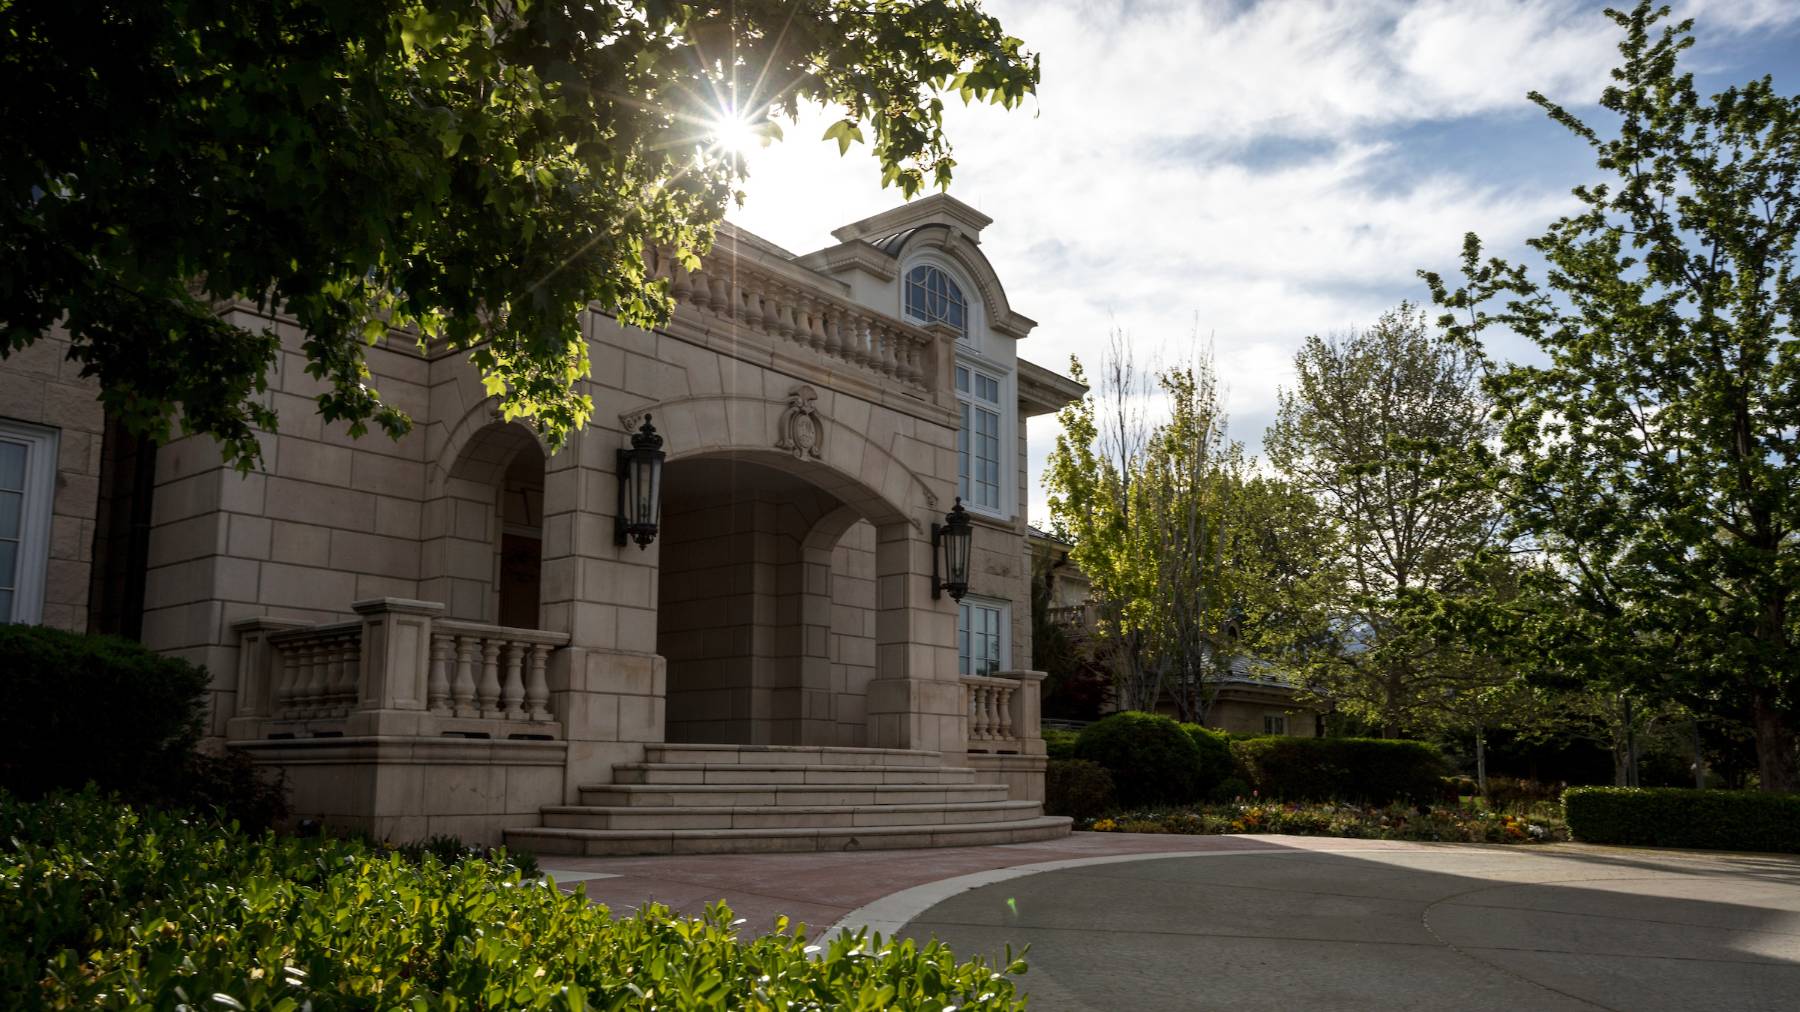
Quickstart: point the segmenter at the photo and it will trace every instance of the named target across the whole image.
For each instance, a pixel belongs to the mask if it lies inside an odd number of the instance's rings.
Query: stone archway
[[[420,596],[445,603],[445,617],[524,628],[539,628],[545,476],[545,456],[534,434],[517,423],[490,422],[484,425],[467,424],[445,448],[445,459],[430,481],[422,517],[424,548]]]

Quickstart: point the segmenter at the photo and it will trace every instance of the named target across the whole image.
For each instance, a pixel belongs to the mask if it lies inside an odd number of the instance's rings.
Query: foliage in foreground
[[[1800,795],[1757,792],[1660,788],[1575,787],[1563,792],[1563,804],[1569,829],[1575,839],[1592,843],[1751,851],[1800,852]]]
[[[1022,1008],[1010,976],[1025,971],[1020,960],[995,970],[979,960],[960,964],[945,946],[843,936],[820,948],[781,918],[774,934],[744,940],[722,903],[697,920],[653,905],[627,918],[522,876],[517,867],[472,858],[447,866],[428,853],[416,862],[358,841],[252,836],[202,820],[124,807],[88,793],[24,802],[0,793],[0,989],[16,1008],[91,1007],[311,1009],[432,1008],[582,1009],[875,1008],[1010,1010]]]
[[[1077,828],[1101,832],[1166,833],[1196,835],[1235,834],[1278,834],[1390,840],[1486,843],[1529,843],[1568,840],[1568,831],[1552,806],[1541,806],[1527,814],[1494,811],[1474,806],[1363,806],[1344,804],[1286,804],[1258,801],[1156,811],[1130,811],[1086,822]]]
[[[468,354],[506,417],[529,416],[555,447],[592,415],[580,312],[591,305],[632,325],[660,324],[671,310],[667,283],[651,280],[646,251],[668,247],[689,265],[706,250],[744,172],[742,157],[710,136],[722,120],[777,137],[770,114],[792,118],[802,104],[832,106],[844,115],[826,134],[843,148],[866,139],[887,183],[911,197],[928,184],[948,185],[954,164],[941,122],[945,95],[1014,107],[1037,85],[1038,61],[973,0],[868,4],[851,0],[741,0],[730,5],[591,1],[587,3],[250,0],[89,5],[20,0],[0,4],[0,131],[11,147],[0,174],[0,359],[61,325],[72,340],[71,356],[102,383],[108,409],[160,440],[173,422],[216,437],[227,457],[248,468],[261,452],[254,430],[274,430],[276,415],[264,394],[279,343],[273,328],[220,316],[216,302],[243,296],[290,314],[307,336],[303,349],[325,419],[402,434],[411,419],[370,384],[365,345],[431,335]]]

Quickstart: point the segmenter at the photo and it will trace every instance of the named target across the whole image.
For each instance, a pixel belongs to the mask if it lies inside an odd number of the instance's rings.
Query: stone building
[[[368,351],[375,385],[416,422],[404,439],[354,438],[317,416],[296,326],[243,305],[227,310],[234,323],[277,328],[284,347],[268,395],[282,422],[255,474],[233,472],[208,438],[144,447],[109,422],[55,334],[0,364],[0,494],[21,505],[0,535],[0,619],[124,633],[211,670],[211,736],[288,776],[295,813],[402,839],[441,833],[550,853],[646,853],[733,849],[835,849],[1010,842],[1063,834],[1068,820],[1043,817],[1037,672],[1030,671],[1025,423],[1080,396],[1081,386],[1017,356],[1034,323],[1016,311],[977,242],[989,219],[949,196],[931,196],[836,230],[836,244],[800,257],[728,225],[698,273],[652,258],[679,302],[673,320],[654,333],[585,314],[595,420],[552,456],[526,427],[502,422],[463,355],[425,353],[399,334]],[[634,436],[655,430],[664,455],[658,486],[621,486]],[[965,594],[938,593],[952,567],[940,525],[970,534]],[[653,537],[625,536],[626,519],[656,522]]]

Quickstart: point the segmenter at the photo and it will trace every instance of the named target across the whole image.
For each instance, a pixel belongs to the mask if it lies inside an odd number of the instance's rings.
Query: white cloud
[[[1416,268],[1450,269],[1465,231],[1478,231],[1498,250],[1512,246],[1568,205],[1567,185],[1535,189],[1484,180],[1480,151],[1471,151],[1468,171],[1388,175],[1408,154],[1393,132],[1406,124],[1497,114],[1539,115],[1523,97],[1534,87],[1565,103],[1591,100],[1603,86],[1618,31],[1595,7],[1562,0],[1397,3],[1392,0],[1287,0],[1257,4],[1091,2],[1063,4],[997,0],[989,5],[1009,29],[1043,54],[1044,80],[1037,100],[1016,111],[953,107],[947,117],[959,164],[953,193],[996,219],[982,239],[1017,308],[1041,323],[1020,351],[1033,360],[1061,369],[1072,352],[1093,359],[1115,319],[1145,345],[1184,352],[1194,333],[1212,334],[1238,437],[1257,447],[1298,343],[1307,334],[1365,324],[1403,295],[1422,299]],[[787,129],[788,141],[753,156],[747,203],[734,220],[799,253],[827,244],[831,229],[897,203],[862,148],[841,159],[818,138],[831,117],[820,112]],[[1741,31],[1800,15],[1800,3],[1695,0],[1709,18]],[[1055,429],[1040,422],[1030,429],[1034,479]],[[1245,156],[1273,138],[1289,146],[1281,160]],[[1042,519],[1040,490],[1032,501],[1033,518]]]

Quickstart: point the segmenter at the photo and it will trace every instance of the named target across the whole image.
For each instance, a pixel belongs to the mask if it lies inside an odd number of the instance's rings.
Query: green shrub
[[[1193,740],[1199,751],[1201,760],[1198,771],[1197,797],[1209,797],[1219,784],[1233,776],[1234,762],[1228,735],[1224,732],[1211,729],[1198,724],[1184,723],[1178,726]]]
[[[1129,711],[1113,714],[1082,730],[1076,746],[1076,757],[1098,763],[1112,774],[1117,801],[1125,806],[1194,800],[1199,794],[1200,749],[1175,721],[1160,715]]]
[[[1540,803],[1556,801],[1560,795],[1556,785],[1542,783],[1537,780],[1489,776],[1487,799],[1491,806],[1501,809],[1526,808]]]
[[[1571,787],[1562,794],[1564,812],[1573,838],[1584,842],[1645,846],[1800,853],[1800,795],[1761,792],[1664,788]]]
[[[1114,804],[1115,784],[1107,769],[1091,761],[1076,759],[1051,759],[1047,765],[1045,810],[1047,814],[1068,816],[1078,819],[1092,818],[1111,809]]]
[[[1380,805],[1402,800],[1420,802],[1436,801],[1442,791],[1443,757],[1433,745],[1415,741],[1349,738],[1314,738],[1270,736],[1237,743],[1236,750],[1252,773],[1252,782],[1263,797],[1295,801],[1357,801]]]
[[[286,789],[278,774],[257,768],[242,754],[216,755],[195,751],[204,723],[207,670],[180,659],[155,654],[137,643],[113,637],[77,634],[44,627],[0,625],[0,744],[0,787],[30,799],[55,790],[76,790],[90,783],[140,804],[218,812],[252,830],[266,828],[286,816]]]
[[[1216,803],[1229,802],[1250,797],[1254,789],[1250,782],[1233,774],[1220,781],[1209,793],[1208,799]]]
[[[1063,729],[1044,729],[1041,733],[1046,746],[1047,756],[1051,759],[1073,759],[1075,747],[1079,737],[1079,732]]]
[[[961,964],[941,943],[887,942],[861,956],[861,937],[839,936],[814,957],[803,932],[778,920],[775,935],[742,939],[723,904],[692,920],[653,904],[624,919],[588,902],[579,886],[573,896],[524,878],[517,868],[472,858],[447,866],[428,853],[417,862],[355,840],[248,835],[199,819],[114,805],[91,793],[24,802],[0,793],[0,991],[11,1009],[82,1007],[313,1009],[408,1008],[566,1009],[607,1008],[877,1008],[1012,1010],[1023,1008],[1009,975],[1024,972],[1020,961],[994,969],[977,960]]]
[[[30,798],[55,789],[77,789],[89,782],[138,797],[166,793],[180,780],[202,729],[204,694],[208,685],[207,671],[186,661],[158,655],[135,643],[114,637],[81,635],[38,626],[2,625],[0,633],[0,743],[0,786]]]

